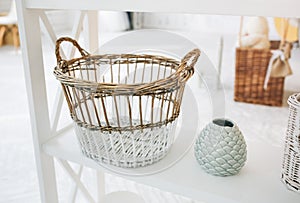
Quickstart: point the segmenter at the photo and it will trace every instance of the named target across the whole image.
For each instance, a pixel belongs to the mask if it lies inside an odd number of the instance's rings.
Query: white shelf
[[[124,11],[156,12],[188,13],[212,14],[233,15],[247,15],[270,16],[293,17],[300,17],[299,7],[300,9],[300,2],[297,0],[263,0],[265,1],[257,0],[243,0],[245,1],[237,0],[185,0],[163,0],[165,1],[155,0],[150,1],[130,0],[89,0],[88,3],[84,0],[63,0],[65,1],[57,0],[46,1],[34,0],[26,0],[26,8],[45,9],[56,9],[73,10],[71,9],[80,10],[101,10]]]
[[[51,156],[81,164],[92,168],[129,179],[139,183],[152,186],[169,192],[178,194],[207,203],[259,203],[261,202],[266,203],[270,202],[275,203],[280,203],[284,202],[293,203],[299,203],[300,195],[287,190],[284,184],[280,182],[281,166],[283,153],[283,149],[278,147],[273,146],[269,143],[254,141],[247,141],[248,159],[245,166],[238,175],[230,177],[217,177],[207,174],[201,169],[194,156],[193,151],[193,145],[195,137],[199,131],[199,118],[203,119],[203,115],[198,115],[195,111],[197,103],[198,97],[194,97],[190,86],[186,86],[181,112],[181,117],[178,122],[178,135],[168,155],[162,160],[155,164],[145,167],[134,169],[127,169],[98,164],[92,160],[83,156],[76,138],[75,132],[71,130],[60,136],[54,138],[47,142],[43,146],[43,150]]]
[[[92,160],[82,155],[73,130],[70,131],[49,141],[43,145],[44,151],[49,155],[77,163],[128,179],[174,193],[183,195],[190,198],[208,203],[212,202],[233,203],[237,202],[242,203],[254,203],[264,202],[281,203],[285,202],[292,203],[299,203],[300,195],[296,193],[287,190],[285,186],[280,180],[281,165],[282,149],[258,142],[248,142],[248,159],[245,166],[238,175],[230,177],[217,177],[209,175],[202,171],[195,159],[193,153],[193,148],[190,149],[182,159],[173,166],[159,173],[139,177],[130,175],[122,175],[98,164]],[[158,163],[161,165],[171,157],[173,152],[178,150],[181,146],[175,144],[167,157]],[[134,174],[134,169],[120,169],[120,172],[125,173]]]

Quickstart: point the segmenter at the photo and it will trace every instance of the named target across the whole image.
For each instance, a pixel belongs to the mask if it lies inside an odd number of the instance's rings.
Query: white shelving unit
[[[208,203],[229,202],[227,203],[266,202],[279,202],[300,203],[300,195],[289,191],[280,181],[281,159],[283,150],[266,144],[250,142],[248,144],[248,163],[239,175],[226,178],[219,178],[203,173],[194,158],[192,148],[187,152],[180,161],[171,167],[161,172],[146,176],[134,176],[115,173],[82,156],[70,129],[66,129],[60,136],[56,131],[58,116],[54,117],[54,122],[50,122],[44,72],[44,66],[41,39],[41,21],[45,26],[51,38],[55,43],[56,36],[45,14],[46,10],[79,10],[83,12],[74,21],[73,37],[78,38],[85,15],[89,22],[87,27],[89,40],[89,50],[95,50],[98,46],[98,38],[96,16],[96,10],[134,11],[161,12],[195,13],[214,14],[243,15],[283,16],[290,17],[300,17],[300,2],[296,0],[270,0],[266,1],[254,0],[250,1],[230,0],[212,0],[208,1],[200,0],[166,0],[162,1],[154,0],[150,1],[128,0],[88,0],[17,0],[17,7],[26,81],[27,92],[29,103],[34,146],[42,202],[53,203],[58,202],[53,159],[56,158],[71,176],[78,187],[90,202],[95,202],[81,182],[79,176],[69,167],[68,160],[98,170],[98,179],[100,184],[98,202],[103,196],[104,191],[100,189],[103,184],[103,172],[116,174],[131,180],[185,196]],[[167,159],[175,156],[174,152],[180,149],[181,145],[176,143]],[[186,126],[183,132],[189,133],[190,128]],[[62,96],[59,97],[58,106],[62,104]],[[131,173],[123,169],[123,173]],[[61,108],[58,108],[57,116]],[[185,111],[189,111],[187,106]]]
[[[279,148],[257,142],[247,142],[248,148],[248,157],[247,164],[238,176],[226,177],[216,177],[209,175],[202,171],[194,157],[193,148],[190,149],[180,161],[173,166],[159,173],[143,176],[131,176],[137,172],[123,169],[116,173],[112,172],[113,167],[108,169],[100,166],[95,162],[87,158],[82,155],[73,132],[69,132],[44,144],[43,150],[49,155],[60,159],[72,161],[83,165],[128,179],[173,193],[178,194],[207,203],[248,203],[259,202],[263,203],[267,202],[278,203],[286,202],[291,203],[298,203],[300,199],[299,194],[287,190],[284,184],[280,182],[280,177],[282,150]],[[172,150],[166,159],[173,159],[173,151],[180,150],[180,144],[172,146]],[[186,133],[189,133],[186,128]]]

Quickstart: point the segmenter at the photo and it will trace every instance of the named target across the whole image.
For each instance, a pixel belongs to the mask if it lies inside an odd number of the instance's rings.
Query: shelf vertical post
[[[17,0],[17,8],[20,37],[24,68],[25,78],[30,115],[34,150],[38,176],[41,199],[41,202],[50,203],[58,202],[55,171],[53,158],[42,151],[42,144],[49,139],[51,134],[50,129],[50,124],[47,99],[46,90],[44,71],[44,67],[42,51],[40,26],[39,19],[39,10],[26,8],[26,3],[22,0]]]
[[[86,14],[86,20],[84,24],[84,33],[85,41],[87,44],[87,48],[91,54],[97,54],[99,48],[98,25],[98,11],[87,11]]]

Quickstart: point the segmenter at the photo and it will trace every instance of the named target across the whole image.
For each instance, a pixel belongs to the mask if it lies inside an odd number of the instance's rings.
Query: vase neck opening
[[[214,124],[222,127],[233,127],[234,125],[231,121],[224,119],[214,119],[213,122]]]
[[[297,94],[296,98],[299,103],[300,101],[300,94]]]

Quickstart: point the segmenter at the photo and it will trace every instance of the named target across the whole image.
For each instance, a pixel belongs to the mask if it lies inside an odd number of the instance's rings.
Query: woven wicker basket
[[[270,50],[255,49],[243,48],[236,48],[236,60],[235,77],[234,96],[234,100],[237,101],[257,104],[261,104],[273,106],[281,106],[283,97],[284,89],[284,82],[285,78],[283,77],[278,78],[270,77],[268,84],[267,89],[264,89],[264,84],[266,76],[268,65],[272,54]],[[271,41],[271,49],[278,49],[281,41]]]
[[[200,54],[198,49],[191,51],[183,58],[181,62],[174,59],[153,55],[135,55],[131,54],[115,55],[91,55],[80,47],[77,42],[69,38],[59,38],[56,44],[56,55],[58,64],[54,71],[55,76],[61,83],[75,127],[75,131],[81,147],[83,154],[100,163],[105,163],[122,167],[139,167],[154,163],[163,158],[169,150],[174,140],[174,131],[179,114],[185,83],[194,74],[194,66]],[[63,60],[60,55],[60,44],[65,41],[70,42],[80,51],[82,57],[69,60]]]
[[[271,50],[281,49],[286,56],[290,56],[290,49],[286,49],[292,45],[286,41],[288,26],[282,26],[284,35],[280,41],[271,41],[271,45],[270,49],[262,50],[264,49],[240,48],[236,48],[236,61],[234,95],[234,100],[237,101],[250,103],[267,105],[274,106],[281,106],[284,92],[284,83],[285,77],[270,77],[267,83],[267,87],[265,90],[264,85],[268,69],[268,67],[272,54]],[[240,22],[239,40],[239,44],[241,45],[241,41],[243,25],[243,15]]]
[[[288,127],[286,135],[285,147],[284,154],[282,169],[282,180],[287,186],[290,189],[297,192],[300,192],[300,93],[289,96],[288,100],[289,108],[289,116]]]

